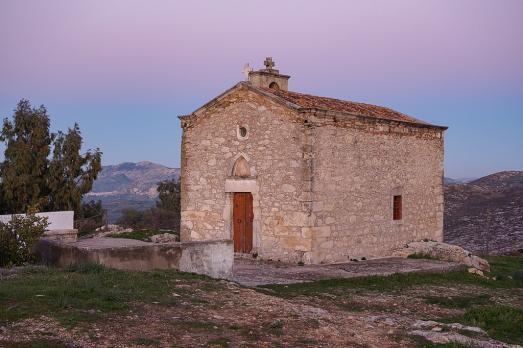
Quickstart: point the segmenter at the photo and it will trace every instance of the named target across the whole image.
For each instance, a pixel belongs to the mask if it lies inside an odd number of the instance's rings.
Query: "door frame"
[[[252,203],[253,216],[252,237],[252,248],[251,253],[259,253],[261,246],[261,223],[260,218],[261,214],[260,209],[260,201],[258,183],[255,178],[244,179],[234,178],[228,178],[225,182],[225,199],[223,212],[225,235],[230,239],[234,241],[233,201],[235,192],[244,192],[251,193],[253,198]]]

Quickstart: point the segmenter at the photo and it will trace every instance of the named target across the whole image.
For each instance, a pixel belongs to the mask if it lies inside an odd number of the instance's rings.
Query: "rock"
[[[486,260],[474,255],[470,255],[469,257],[464,259],[464,263],[468,266],[475,268],[481,271],[488,272],[490,272],[490,266],[488,262]]]
[[[449,332],[440,332],[417,330],[415,330],[410,332],[411,335],[424,337],[426,339],[432,342],[437,344],[441,344],[456,343],[467,347],[488,348],[515,348],[521,346],[507,344],[502,342],[491,339],[487,337],[483,338],[475,338],[466,336],[459,333]]]
[[[417,254],[423,255],[445,261],[456,262],[460,263],[484,272],[490,272],[490,266],[487,261],[477,256],[473,255],[468,251],[458,246],[441,242],[429,241],[421,241],[417,242],[411,242],[402,248],[394,251],[393,255],[401,257],[406,257]]]
[[[507,344],[490,338],[485,331],[480,328],[468,326],[457,323],[446,324],[433,321],[418,320],[412,324],[413,331],[409,331],[411,335],[420,336],[436,344],[442,344],[455,343],[469,347],[494,348],[515,348],[521,346]],[[472,338],[462,332],[467,331],[475,333]]]
[[[453,323],[447,325],[449,328],[457,330],[468,331],[472,332],[486,335],[486,332],[482,329],[478,327],[467,326],[459,323]]]
[[[119,225],[113,224],[109,224],[98,228],[94,231],[99,232],[131,232],[132,230],[133,229],[127,228],[125,228]]]
[[[413,328],[418,329],[432,329],[432,328],[437,326],[441,324],[435,321],[431,321],[417,320],[412,326]]]
[[[178,241],[178,237],[174,234],[168,233],[164,233],[162,234],[154,235],[150,237],[151,242],[156,243],[169,243],[176,242]]]
[[[469,273],[478,275],[482,277],[485,277],[484,273],[480,270],[475,268],[469,268],[468,271]]]
[[[268,328],[273,329],[279,329],[283,328],[283,321],[280,319],[278,319],[272,322],[268,325]]]

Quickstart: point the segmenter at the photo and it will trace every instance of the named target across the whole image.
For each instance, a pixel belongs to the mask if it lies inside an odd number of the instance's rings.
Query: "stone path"
[[[354,262],[324,265],[310,265],[302,266],[285,264],[274,262],[260,261],[242,258],[235,258],[233,281],[245,286],[254,286],[270,284],[288,284],[334,278],[348,278],[378,275],[390,275],[396,273],[421,272],[440,272],[453,270],[463,267],[457,263],[433,260],[396,258],[385,258]]]

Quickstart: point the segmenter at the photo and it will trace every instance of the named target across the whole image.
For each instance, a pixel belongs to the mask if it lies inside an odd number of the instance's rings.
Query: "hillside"
[[[523,249],[523,171],[507,171],[490,175],[467,183],[455,184],[445,184],[445,220],[444,225],[445,241],[462,246],[470,250],[483,253],[495,253]]]
[[[103,166],[100,174],[94,183],[92,191],[83,198],[87,201],[92,200],[101,200],[105,209],[107,209],[109,221],[114,222],[118,217],[123,209],[132,208],[143,210],[153,206],[157,196],[156,190],[158,182],[169,179],[179,179],[179,168],[172,168],[146,161],[136,163],[127,162],[116,165]]]

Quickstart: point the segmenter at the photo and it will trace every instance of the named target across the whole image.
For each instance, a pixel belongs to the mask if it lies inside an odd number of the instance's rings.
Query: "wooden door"
[[[242,253],[248,253],[252,251],[253,237],[253,206],[252,204],[253,198],[251,193],[240,192],[234,193],[233,202],[233,229],[234,251]]]

